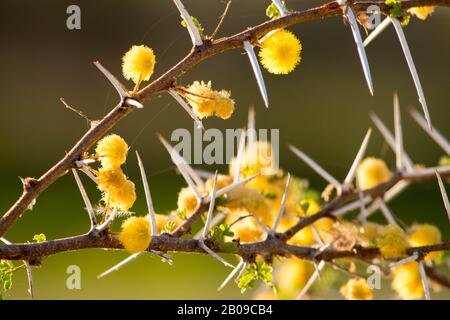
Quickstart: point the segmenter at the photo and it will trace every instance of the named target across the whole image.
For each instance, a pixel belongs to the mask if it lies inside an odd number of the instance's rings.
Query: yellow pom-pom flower
[[[102,168],[97,172],[98,187],[103,193],[103,200],[111,207],[118,210],[126,212],[132,207],[136,199],[135,186],[133,182],[129,181],[125,175],[119,167],[108,169]]]
[[[394,268],[391,270],[392,276],[392,280],[391,284],[392,288],[396,291],[401,298],[406,300],[419,299],[423,298],[424,292],[419,267],[417,261],[412,261]]]
[[[125,249],[131,253],[135,253],[140,252],[146,250],[149,246],[151,242],[150,229],[150,224],[147,218],[141,217],[130,217],[122,223],[122,229],[119,235],[119,239]]]
[[[260,241],[264,238],[264,233],[256,221],[252,217],[247,217],[237,221],[241,217],[248,216],[250,213],[244,209],[238,209],[234,210],[231,210],[227,217],[226,222],[231,225],[230,229],[234,232],[234,239],[238,239],[242,243],[247,243]]]
[[[405,235],[403,230],[399,226],[390,224],[384,227],[377,242],[378,247],[382,255],[386,258],[391,258],[400,257],[404,255],[408,246],[408,242]]]
[[[441,242],[441,234],[440,230],[436,227],[432,225],[428,224],[421,224],[417,225],[413,225],[410,230],[408,236],[408,240],[411,246],[417,247],[418,246],[423,246],[435,244]],[[442,252],[432,252],[427,254],[425,258],[427,260],[434,260],[441,256]]]
[[[96,149],[96,154],[99,159],[101,163],[103,168],[111,168],[118,167],[125,163],[128,151],[128,146],[124,139],[114,133],[105,137],[98,142]]]
[[[137,46],[135,45],[123,56],[122,61],[122,71],[123,75],[126,79],[131,80],[137,85],[142,81],[149,80],[154,71],[156,60],[153,50],[145,45],[141,45]]]
[[[409,13],[413,15],[422,20],[426,20],[428,16],[432,14],[434,12],[435,8],[435,6],[422,6],[420,7],[413,7],[409,9],[408,10]]]
[[[125,180],[123,184],[118,188],[114,189],[109,192],[109,204],[111,207],[123,212],[128,211],[133,205],[136,200],[135,186],[133,182],[129,180]]]
[[[300,54],[302,50],[302,46],[298,38],[292,33],[284,29],[280,29],[266,36],[262,41],[259,55],[262,64],[270,73],[277,74],[287,74],[294,70],[301,60]]]
[[[386,164],[383,160],[371,157],[368,157],[361,162],[357,169],[356,173],[356,177],[357,183],[359,188],[363,190],[369,189],[381,183],[387,181],[391,177],[391,173],[388,168]]]
[[[230,98],[231,94],[227,90],[216,91],[212,89],[210,80],[208,83],[195,81],[187,89],[188,101],[192,107],[195,114],[200,118],[204,118],[215,115],[224,119],[230,118],[234,110],[234,101]]]
[[[311,276],[314,271],[314,268],[312,264],[303,260],[293,257],[295,258],[287,258],[282,261],[276,273],[276,282],[277,288],[281,294],[288,296],[293,296],[301,290],[305,285]]]
[[[373,298],[373,294],[372,289],[370,289],[368,285],[366,280],[361,278],[362,279],[351,279],[344,285],[340,289],[340,293],[348,300],[370,300]]]
[[[181,189],[178,195],[178,199],[177,204],[179,210],[186,210],[187,215],[190,216],[196,210],[198,203],[197,198],[193,190],[189,187],[186,187]]]

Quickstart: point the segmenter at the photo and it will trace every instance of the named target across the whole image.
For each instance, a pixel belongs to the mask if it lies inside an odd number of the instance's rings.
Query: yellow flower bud
[[[382,255],[386,258],[394,258],[404,256],[408,247],[408,242],[405,235],[403,231],[399,226],[390,224],[384,227],[377,242],[378,247]]]
[[[131,253],[135,253],[140,252],[146,250],[149,246],[151,241],[150,230],[150,225],[148,219],[141,217],[130,217],[122,223],[122,229],[119,235],[119,239],[125,249]]]
[[[111,168],[118,167],[125,163],[127,155],[128,150],[128,146],[124,139],[114,133],[105,137],[98,142],[96,149],[96,154],[99,159],[101,163],[103,168]]]
[[[408,240],[411,246],[417,247],[418,246],[423,246],[435,244],[441,242],[441,234],[440,230],[436,227],[432,225],[428,224],[421,224],[417,225],[413,225],[410,230],[408,236]],[[426,255],[425,260],[434,260],[440,256],[443,252],[432,252]]]
[[[412,261],[405,264],[399,266],[392,269],[392,281],[391,285],[394,290],[399,294],[400,298],[407,300],[416,299],[420,299],[424,296],[424,291],[420,274],[418,263],[416,261]]]
[[[422,20],[426,20],[428,16],[432,14],[434,12],[435,8],[435,6],[422,6],[420,7],[413,7],[409,9],[408,10],[409,13],[413,15]]]
[[[149,80],[154,71],[156,60],[154,53],[152,49],[148,47],[143,45],[134,46],[123,56],[122,61],[122,71],[123,75],[126,79],[131,80],[136,84],[138,84],[142,81],[146,81]]]
[[[356,174],[356,178],[358,187],[363,190],[372,188],[381,183],[387,181],[391,177],[391,173],[383,160],[371,157],[368,157],[361,162],[357,169]]]
[[[366,279],[359,278],[361,279],[351,279],[344,285],[340,289],[340,293],[348,300],[370,300],[373,298],[373,294],[372,289],[371,290],[367,284]]]

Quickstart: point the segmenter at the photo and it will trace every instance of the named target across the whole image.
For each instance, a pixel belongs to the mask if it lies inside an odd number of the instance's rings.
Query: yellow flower
[[[440,230],[436,227],[432,225],[428,224],[421,224],[417,225],[413,225],[410,230],[408,236],[408,240],[411,246],[417,247],[418,246],[423,246],[435,244],[441,242],[441,234]],[[433,260],[439,257],[443,252],[432,252],[427,254],[425,258],[427,260]]]
[[[188,102],[192,107],[194,112],[199,118],[203,118],[215,115],[224,119],[226,119],[230,117],[234,110],[234,101],[230,97],[230,92],[224,90],[218,91],[214,91],[211,87],[211,82],[206,83],[202,81],[194,81],[187,89],[188,93],[184,94],[188,97]]]
[[[401,298],[406,300],[417,299],[422,299],[424,292],[418,264],[416,261],[412,261],[405,264],[399,266],[392,269],[392,281],[391,285],[394,290],[398,293]]]
[[[386,258],[391,258],[400,257],[404,255],[408,247],[408,243],[403,230],[399,226],[390,224],[384,227],[377,242],[378,247],[382,255]]]
[[[408,10],[409,13],[413,15],[422,20],[426,20],[428,16],[432,14],[434,12],[435,6],[423,6],[419,7],[413,7],[409,9]]]
[[[177,204],[179,210],[186,210],[187,215],[190,216],[196,210],[197,206],[198,203],[197,198],[193,190],[189,187],[186,187],[181,189],[178,195],[178,199]]]
[[[367,284],[367,280],[361,278],[359,279],[351,279],[344,285],[340,289],[340,293],[348,300],[371,300],[373,297],[373,293]]]
[[[99,158],[103,168],[109,168],[118,167],[125,163],[127,155],[128,150],[128,146],[124,139],[114,133],[105,137],[98,142],[96,149],[96,154]]]
[[[135,253],[140,252],[146,250],[149,246],[151,241],[150,230],[150,225],[148,219],[141,217],[130,217],[122,223],[122,229],[119,235],[119,239],[126,250],[131,253]]]
[[[268,35],[262,40],[261,49],[259,53],[262,65],[271,73],[276,74],[287,74],[294,70],[301,60],[300,54],[302,50],[302,46],[298,38],[292,33],[286,30],[282,29],[274,32]]]
[[[369,223],[364,224],[362,229],[363,229],[362,234],[364,241],[365,239],[365,244],[370,246],[375,244],[377,240],[380,236],[384,227],[382,225],[375,223],[367,222]]]
[[[129,180],[125,180],[123,184],[118,188],[109,191],[109,204],[111,207],[124,212],[128,211],[133,205],[136,200],[135,186],[133,182]]]
[[[134,46],[123,56],[122,61],[122,71],[123,75],[126,79],[131,80],[138,85],[142,81],[149,80],[154,71],[155,63],[156,62],[154,53],[152,49],[148,47],[143,45]]]
[[[231,210],[227,217],[226,222],[231,225],[231,229],[234,234],[234,239],[238,239],[242,243],[246,243],[260,241],[263,239],[264,235],[263,231],[255,220],[251,217],[247,217],[235,222],[239,218],[244,216],[248,216],[250,213],[244,210],[238,209],[234,210]]]
[[[391,177],[391,173],[383,160],[371,157],[368,157],[361,162],[357,169],[356,174],[357,186],[363,190],[372,188],[381,183],[387,181]]]
[[[293,296],[301,290],[305,285],[314,271],[314,268],[312,264],[303,260],[294,257],[284,259],[277,270],[275,278],[276,278],[276,282],[277,288],[280,292],[282,294],[289,296]]]
[[[120,168],[117,167],[109,169],[104,168],[100,168],[97,174],[98,189],[103,192],[108,192],[116,189],[121,187],[125,182],[127,178]]]

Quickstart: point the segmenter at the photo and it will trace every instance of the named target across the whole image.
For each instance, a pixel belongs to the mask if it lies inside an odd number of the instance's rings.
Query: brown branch
[[[242,47],[244,41],[254,42],[260,36],[272,30],[327,17],[342,15],[342,10],[336,2],[330,2],[319,7],[292,13],[280,18],[265,22],[259,25],[232,36],[216,40],[206,41],[203,45],[193,48],[187,56],[163,75],[138,92],[133,94],[133,98],[141,102],[171,87],[174,81],[194,66],[206,59],[227,50]],[[119,103],[110,113],[88,130],[85,134],[65,156],[31,185],[26,187],[18,199],[0,220],[0,236],[4,235],[37,197],[52,184],[74,166],[75,161],[97,141],[103,136],[116,124],[136,108],[125,103]],[[401,2],[405,9],[415,6],[434,5],[450,7],[450,0],[406,0]],[[383,1],[356,1],[352,5],[355,12],[364,12],[371,5],[378,5],[385,14],[389,9]]]

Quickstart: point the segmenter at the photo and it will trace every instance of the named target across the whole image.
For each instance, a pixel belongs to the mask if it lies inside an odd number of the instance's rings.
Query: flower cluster
[[[155,55],[152,49],[144,45],[140,45],[138,46],[134,45],[128,52],[126,52],[122,59],[122,72],[124,77],[128,80],[132,80],[136,85],[136,90],[141,82],[149,80],[154,71],[156,60]]]

